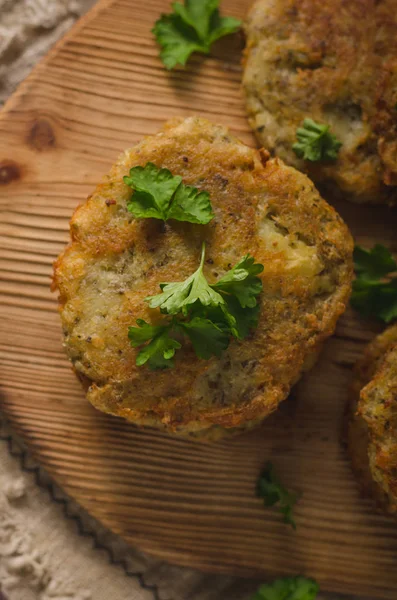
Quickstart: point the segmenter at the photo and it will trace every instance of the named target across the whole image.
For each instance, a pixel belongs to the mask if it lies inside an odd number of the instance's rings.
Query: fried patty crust
[[[353,466],[363,490],[374,498],[381,509],[397,517],[397,325],[389,328],[375,339],[368,347],[363,358],[357,364],[353,383],[348,426],[348,444]]]
[[[359,202],[387,203],[394,204],[397,200],[397,0],[259,0],[252,7],[245,26],[247,38],[243,84],[250,124],[261,144],[290,164],[307,173],[318,184],[322,183],[352,200]],[[299,159],[292,149],[297,131],[306,116],[321,124],[329,124],[333,133],[343,143],[336,162],[312,163]]]
[[[92,404],[102,411],[123,417],[137,424],[157,427],[180,434],[213,438],[258,424],[284,399],[305,368],[310,366],[324,339],[332,334],[338,317],[344,310],[350,291],[352,275],[352,241],[348,229],[333,208],[326,203],[306,176],[276,159],[270,160],[268,153],[249,148],[228,133],[228,129],[194,117],[170,121],[159,134],[149,137],[124,153],[86,203],[77,209],[71,221],[71,242],[55,264],[54,287],[58,289],[66,350],[76,370],[89,384],[87,396]],[[248,252],[264,265],[259,327],[243,342],[233,341],[220,359],[199,360],[188,345],[176,354],[174,369],[152,371],[135,365],[137,351],[129,345],[128,329],[139,317],[156,324],[162,317],[158,310],[151,310],[143,298],[159,293],[159,282],[184,280],[198,267],[203,240],[206,244],[205,277],[213,283]],[[149,162],[182,176],[184,183],[209,192],[215,217],[207,226],[174,221],[164,222],[154,219],[135,219],[126,208],[133,192],[122,180],[131,168]]]

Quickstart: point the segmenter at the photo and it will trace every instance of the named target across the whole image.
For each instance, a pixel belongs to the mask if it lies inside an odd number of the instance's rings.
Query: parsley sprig
[[[132,346],[136,348],[141,346],[146,342],[150,342],[139,351],[136,360],[137,367],[146,364],[153,370],[174,367],[173,357],[176,351],[183,347],[181,343],[184,335],[189,338],[198,357],[207,360],[212,356],[220,356],[229,344],[229,335],[227,331],[223,331],[220,327],[208,319],[196,317],[189,321],[183,322],[174,318],[169,319],[159,326],[153,326],[140,319],[136,320],[138,327],[129,327],[129,338]]]
[[[296,133],[297,141],[292,147],[295,153],[299,158],[313,162],[322,161],[334,161],[337,159],[339,150],[342,144],[330,131],[330,126],[317,123],[311,119],[307,118],[303,120],[303,126],[297,129]]]
[[[257,483],[257,493],[258,497],[262,498],[266,507],[271,507],[277,505],[283,517],[284,522],[296,529],[296,523],[293,517],[293,509],[298,499],[297,494],[290,492],[281,484],[276,475],[274,467],[272,463],[268,463],[262,472]]]
[[[159,308],[162,314],[168,315],[160,325],[150,325],[141,319],[137,319],[137,327],[129,327],[129,338],[132,346],[136,348],[142,347],[136,358],[136,363],[139,367],[147,363],[151,369],[172,367],[175,352],[181,348],[184,337],[189,339],[197,356],[203,359],[208,359],[212,356],[220,356],[228,346],[231,338],[244,339],[253,328],[257,326],[259,311],[257,299],[262,290],[262,283],[258,276],[263,270],[263,265],[256,263],[253,257],[246,255],[215,284],[209,284],[203,273],[205,257],[205,244],[203,244],[200,264],[197,270],[183,282],[160,283],[161,294],[145,298],[151,309]]]
[[[397,277],[397,264],[389,250],[382,245],[376,244],[371,250],[367,250],[357,245],[354,250],[354,261],[356,278],[353,284],[353,292],[351,298],[351,305],[364,316],[368,317],[373,316],[382,320],[387,323],[397,319]]]
[[[149,304],[150,308],[160,308],[161,312],[168,314],[174,315],[180,312],[186,315],[190,306],[198,302],[205,307],[209,306],[216,307],[225,303],[224,298],[211,287],[208,283],[204,275],[203,270],[205,255],[205,245],[203,244],[200,264],[197,270],[183,282],[165,283],[160,283],[161,294],[146,298]]]
[[[219,11],[219,0],[185,0],[184,4],[177,2],[172,4],[173,13],[161,17],[156,23],[152,31],[161,47],[160,58],[168,70],[173,69],[177,64],[185,65],[187,61],[193,52],[209,53],[212,44],[221,37],[235,32],[241,27],[241,21],[232,17],[221,17]]]
[[[316,600],[319,591],[319,587],[316,581],[302,576],[298,576],[296,577],[287,577],[278,579],[271,583],[261,585],[257,591],[252,597],[251,600]]]
[[[154,218],[166,221],[172,219],[199,224],[208,224],[214,216],[211,205],[209,194],[205,191],[200,191],[194,187],[183,184],[181,176],[174,176],[167,168],[159,168],[149,162],[144,167],[138,166],[132,168],[129,175],[123,178],[124,182],[135,191],[127,205],[128,210],[137,218]]]

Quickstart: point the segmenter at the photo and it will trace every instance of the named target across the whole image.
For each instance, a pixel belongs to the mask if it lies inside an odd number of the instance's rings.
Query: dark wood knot
[[[47,119],[43,117],[38,117],[34,122],[32,126],[28,135],[28,142],[35,150],[39,151],[43,151],[51,149],[56,146],[56,139],[54,131],[51,124]]]
[[[4,185],[16,180],[20,179],[21,175],[21,170],[19,166],[15,161],[9,160],[4,160],[0,162],[0,184]]]

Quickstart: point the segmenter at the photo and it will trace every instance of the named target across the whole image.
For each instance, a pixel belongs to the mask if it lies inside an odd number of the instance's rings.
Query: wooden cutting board
[[[93,515],[132,544],[167,561],[211,571],[268,577],[302,572],[318,579],[323,589],[395,600],[397,584],[397,528],[393,521],[375,513],[370,501],[360,498],[340,435],[352,365],[379,327],[348,311],[340,322],[336,335],[328,342],[316,368],[297,385],[290,399],[257,432],[215,445],[202,445],[135,428],[121,420],[100,414],[87,403],[62,349],[57,300],[49,291],[52,263],[68,239],[68,221],[76,205],[83,201],[122,150],[136,143],[142,136],[156,132],[164,121],[172,116],[197,114],[227,125],[246,143],[255,144],[247,125],[240,88],[242,38],[235,36],[219,43],[211,58],[194,57],[187,70],[168,74],[161,65],[150,30],[158,15],[169,7],[163,0],[103,0],[42,62],[7,104],[0,118],[1,278],[0,313],[1,375],[1,408],[34,454],[60,485]],[[282,524],[276,511],[265,508],[255,496],[255,483],[262,465],[271,459],[285,483],[302,494],[296,510],[297,532]],[[337,206],[361,244],[382,242],[396,249],[397,212],[387,208],[363,207],[346,203]],[[227,0],[222,7],[227,14],[243,17],[250,0]]]

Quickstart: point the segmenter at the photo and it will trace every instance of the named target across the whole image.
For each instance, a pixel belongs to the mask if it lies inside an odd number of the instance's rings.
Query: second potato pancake
[[[397,202],[397,0],[300,0],[258,0],[251,9],[246,26],[247,40],[244,83],[249,121],[262,145],[290,164],[308,173],[314,181],[330,183],[356,202],[383,202],[392,204]],[[305,117],[330,126],[332,132],[342,144],[336,161],[315,162],[303,161],[293,151],[297,128],[302,126]]]

